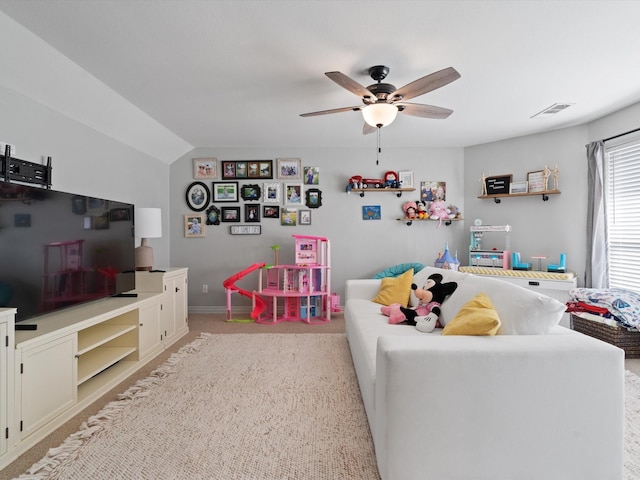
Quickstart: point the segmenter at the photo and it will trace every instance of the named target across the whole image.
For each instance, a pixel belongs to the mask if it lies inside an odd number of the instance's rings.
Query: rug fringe
[[[168,376],[177,372],[176,368],[184,358],[199,351],[204,340],[213,335],[209,333],[200,333],[194,341],[182,347],[174,353],[161,365],[151,372],[149,376],[138,381],[123,393],[118,395],[118,400],[112,401],[95,415],[90,417],[87,421],[82,423],[79,430],[68,437],[59,447],[51,448],[44,457],[29,468],[26,473],[16,478],[23,480],[44,480],[51,475],[62,462],[76,454],[79,448],[91,438],[106,428],[112,419],[116,417],[126,407],[132,403],[149,395],[149,389],[160,382]]]

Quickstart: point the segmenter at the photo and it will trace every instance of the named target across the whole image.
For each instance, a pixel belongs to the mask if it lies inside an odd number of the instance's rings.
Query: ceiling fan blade
[[[365,107],[363,106],[355,106],[353,107],[345,107],[333,109],[319,111],[301,114],[299,115],[302,117],[306,117],[323,115],[351,111],[358,111]]]
[[[376,132],[378,128],[370,125],[368,123],[364,122],[363,131],[363,135],[371,134],[372,133]]]
[[[387,98],[387,102],[406,100],[419,96],[442,87],[458,79],[461,75],[451,66],[437,72],[427,75],[404,86],[397,90]]]
[[[377,101],[377,97],[365,87],[349,77],[338,71],[325,72],[325,75],[340,86],[369,102],[370,103],[374,103]]]
[[[410,115],[420,117],[434,119],[447,119],[453,112],[453,110],[442,107],[421,104],[407,103],[403,102],[394,104],[398,107],[399,112]]]

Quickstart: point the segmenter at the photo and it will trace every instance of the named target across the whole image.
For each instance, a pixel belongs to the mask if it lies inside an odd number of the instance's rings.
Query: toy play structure
[[[223,285],[225,289],[227,300],[226,321],[240,321],[232,319],[232,294],[237,293],[248,298],[252,299],[252,303],[251,320],[246,320],[249,321],[256,320],[262,313],[265,310],[266,304],[264,300],[253,292],[240,288],[236,284],[237,281],[256,270],[263,268],[265,265],[264,261],[261,263],[256,263],[224,280]]]
[[[510,257],[509,253],[510,249],[510,239],[511,225],[496,226],[476,224],[470,227],[469,265],[476,267],[484,267],[504,269],[509,269]],[[482,247],[482,242],[484,234],[490,232],[500,232],[505,234],[505,248],[502,250],[496,248],[488,249]]]
[[[330,289],[330,243],[327,238],[314,236],[292,235],[295,241],[295,265],[275,265],[266,267],[262,269],[259,281],[258,290],[254,292],[256,299],[260,296],[271,298],[266,303],[264,314],[256,316],[256,323],[273,324],[285,321],[302,321],[309,324],[318,324],[330,322],[330,313],[332,309]]]

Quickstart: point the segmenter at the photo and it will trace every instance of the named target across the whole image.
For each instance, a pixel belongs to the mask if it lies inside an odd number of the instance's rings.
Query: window
[[[622,288],[640,292],[640,140],[634,142],[607,148],[607,165],[605,191],[606,200],[609,282],[610,288]]]

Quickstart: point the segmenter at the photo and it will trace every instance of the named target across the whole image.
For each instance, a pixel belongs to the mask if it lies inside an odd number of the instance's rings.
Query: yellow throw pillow
[[[498,314],[488,296],[484,292],[480,292],[463,306],[453,319],[445,327],[442,332],[442,335],[472,335],[477,336],[496,335],[501,324]]]
[[[413,278],[413,274],[414,270],[411,268],[399,276],[394,278],[389,277],[381,279],[381,286],[377,296],[371,301],[387,306],[396,303],[400,303],[403,307],[407,307],[411,290],[411,286]]]

